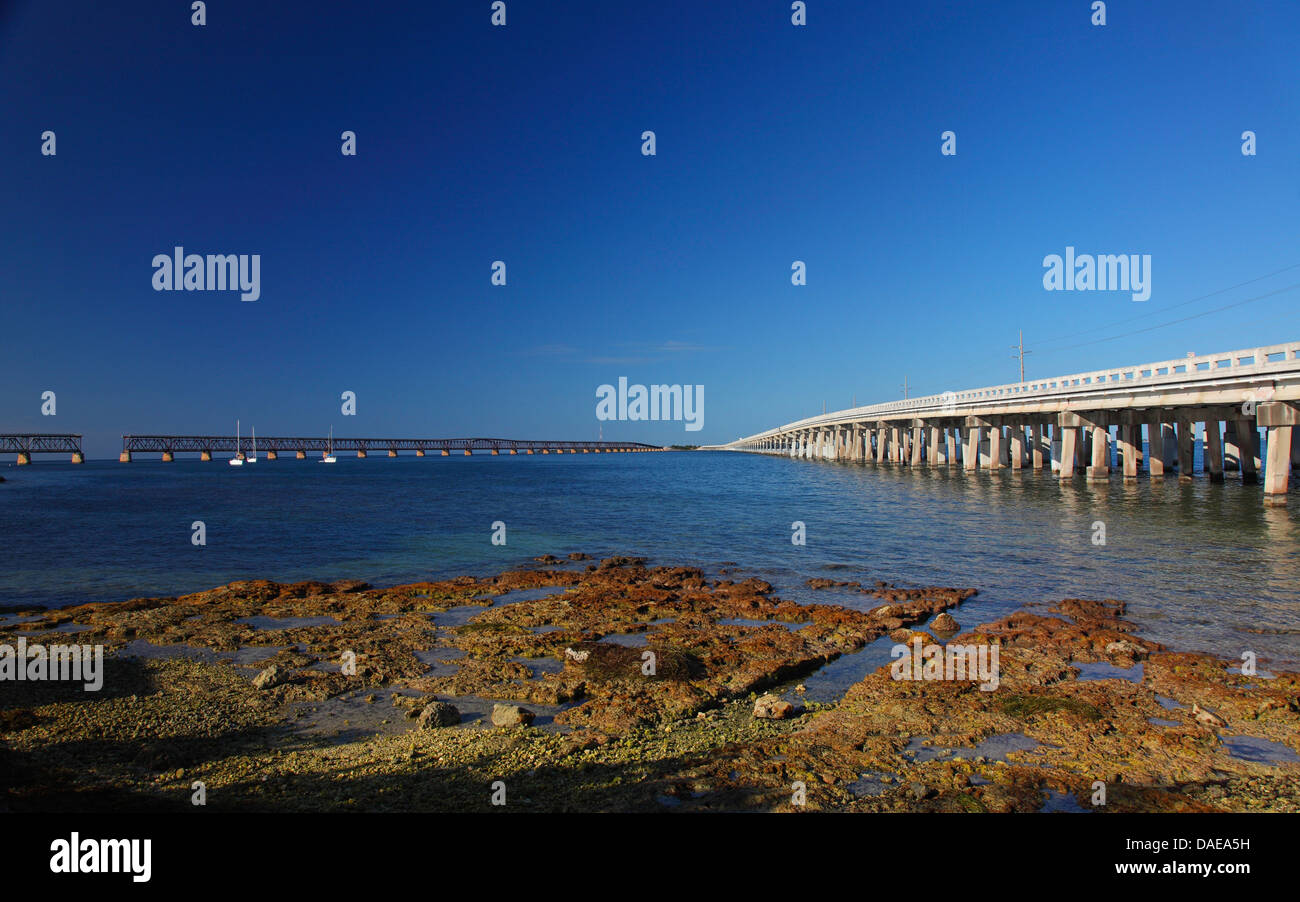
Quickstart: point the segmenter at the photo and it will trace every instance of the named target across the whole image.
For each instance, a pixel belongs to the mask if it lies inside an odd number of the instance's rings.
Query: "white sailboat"
[[[252,450],[251,454],[247,459],[247,463],[256,463],[257,461],[255,427],[252,427]]]
[[[239,421],[237,418],[236,450],[235,457],[231,458],[228,462],[230,466],[242,466],[244,462],[241,456],[240,429]]]
[[[320,462],[325,463],[332,464],[336,462],[336,458],[333,453],[332,444],[332,427],[331,425],[329,436],[329,444],[327,452],[322,458]]]

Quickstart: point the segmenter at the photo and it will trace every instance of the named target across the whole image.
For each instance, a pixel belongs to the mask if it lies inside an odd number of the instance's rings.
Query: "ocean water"
[[[233,469],[221,461],[44,463],[0,470],[8,481],[0,486],[0,605],[53,605],[186,593],[245,578],[290,580],[358,578],[377,586],[461,574],[487,575],[529,563],[539,554],[644,555],[653,563],[697,565],[716,576],[724,566],[769,580],[785,598],[872,607],[876,600],[851,592],[806,589],[808,577],[975,587],[981,592],[956,613],[966,627],[1029,605],[1047,605],[1066,597],[1124,599],[1142,634],[1173,647],[1237,658],[1246,651],[1283,670],[1300,667],[1300,498],[1287,508],[1264,508],[1261,487],[1176,480],[1061,485],[1043,472],[914,470],[735,453],[688,453],[341,459],[334,466],[286,458]],[[206,526],[206,546],[191,543],[194,521]],[[806,524],[806,545],[791,543],[794,522]],[[506,525],[506,545],[491,544],[496,520]]]

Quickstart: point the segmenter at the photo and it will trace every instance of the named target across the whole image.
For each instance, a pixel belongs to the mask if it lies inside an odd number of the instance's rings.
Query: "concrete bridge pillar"
[[[1236,423],[1236,436],[1239,449],[1239,461],[1243,484],[1256,484],[1258,480],[1258,468],[1259,464],[1257,436],[1257,422],[1249,419],[1238,419]]]
[[[963,453],[963,466],[965,471],[973,471],[977,469],[981,448],[983,421],[969,416],[965,422],[967,433],[966,443]]]
[[[1194,424],[1185,411],[1178,415],[1177,426],[1177,445],[1179,482],[1191,482],[1194,477]]]
[[[1284,505],[1289,487],[1289,477],[1293,453],[1293,445],[1300,422],[1300,409],[1291,404],[1283,402],[1264,402],[1257,406],[1257,419],[1259,424],[1267,429],[1264,492],[1265,503],[1273,506]]]
[[[267,460],[273,461],[278,459],[278,451],[271,450],[267,452]]]
[[[398,452],[394,449],[389,449],[386,455],[390,458],[394,458],[398,457]]]
[[[1108,426],[1100,425],[1093,425],[1090,430],[1092,435],[1092,443],[1090,463],[1086,472],[1086,479],[1090,482],[1104,482],[1109,479],[1110,463],[1110,434]]]
[[[1058,474],[1059,479],[1067,482],[1073,479],[1080,454],[1084,449],[1084,443],[1080,434],[1081,430],[1086,432],[1093,424],[1084,420],[1080,415],[1072,412],[1062,412],[1058,417],[1056,429],[1060,435],[1061,451]]]
[[[416,449],[416,457],[421,458],[426,456],[426,453],[424,449]]]
[[[928,464],[932,466],[946,465],[947,459],[946,449],[940,435],[947,431],[937,426],[931,426],[929,431]]]
[[[130,451],[125,450],[120,453],[119,458],[119,462],[130,462],[132,458]]]
[[[303,460],[307,457],[305,450],[301,449],[295,452],[295,458],[299,460]]]
[[[71,457],[71,463],[76,464],[80,464],[84,463],[84,456],[82,452],[78,451],[73,451]]]
[[[1147,424],[1148,456],[1148,469],[1151,479],[1164,478],[1168,462],[1165,451],[1167,445],[1166,441],[1167,427],[1156,414]]]
[[[357,452],[357,458],[362,459],[367,458],[367,453],[366,449],[359,449]]]
[[[1004,466],[1004,457],[1002,448],[1003,428],[1000,422],[989,427],[989,469],[998,470]]]
[[[203,450],[200,454],[200,460],[210,462],[212,459],[212,452],[209,450]]]
[[[958,463],[957,448],[958,443],[957,439],[958,433],[955,427],[945,426],[943,430],[944,446],[944,464],[947,466],[952,466]]]
[[[163,462],[174,462],[174,453],[169,450],[162,452],[162,458],[161,458]]]
[[[17,454],[17,459],[16,464],[19,466],[29,465],[31,462],[30,452],[20,451]]]
[[[1123,411],[1121,415],[1121,420],[1117,432],[1119,462],[1122,467],[1123,478],[1125,482],[1136,481],[1138,470],[1138,457],[1136,435],[1140,437],[1141,426],[1137,422],[1131,411]]]
[[[1025,455],[1025,428],[1023,423],[1016,422],[1010,429],[1010,464],[1013,471],[1023,470]]]
[[[923,420],[912,420],[911,440],[912,444],[910,462],[912,466],[917,467],[921,466],[924,461],[923,436],[925,425]]]
[[[1050,445],[1048,445],[1047,428],[1046,424],[1038,423],[1031,423],[1030,428],[1030,440],[1031,444],[1030,465],[1035,470],[1041,470],[1045,465],[1050,467]]]
[[[888,449],[888,432],[886,427],[883,423],[877,425],[876,463],[881,464],[885,463],[887,459]]]
[[[1224,464],[1221,431],[1221,423],[1215,414],[1205,420],[1205,435],[1204,460],[1205,468],[1212,483],[1224,483]]]

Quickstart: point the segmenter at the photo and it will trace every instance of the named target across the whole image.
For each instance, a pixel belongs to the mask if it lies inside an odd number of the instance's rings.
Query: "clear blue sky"
[[[1091,26],[1088,1],[863,3],[809,0],[808,26],[792,27],[788,2],[508,2],[508,26],[491,28],[488,1],[419,4],[210,2],[206,27],[191,27],[188,2],[106,3],[18,2],[0,4],[0,326],[4,336],[0,431],[82,431],[90,456],[112,456],[123,432],[230,432],[237,417],[262,433],[426,436],[595,437],[596,386],[618,380],[705,385],[705,429],[687,434],[680,423],[604,423],[604,436],[661,442],[726,440],[821,411],[900,396],[904,374],[917,394],[1014,381],[1010,346],[1024,328],[1032,377],[1300,338],[1300,290],[1115,341],[1073,347],[1300,282],[1300,269],[1162,314],[1165,308],[1300,262],[1300,6],[1293,2],[1110,2],[1106,27]],[[231,292],[153,292],[151,259],[179,244],[191,252],[261,254],[262,299],[244,304]],[[1045,292],[1041,259],[1070,245],[1082,252],[1151,254],[1154,293],[1144,305],[1124,293]],[[58,418],[39,416],[42,391],[57,391]],[[358,392],[358,417],[339,415],[342,391]],[[490,285],[490,263],[505,260],[509,285]],[[957,156],[940,155],[940,132],[957,132]],[[358,156],[339,154],[344,129],[357,132]],[[808,263],[808,285],[789,284],[793,260]],[[57,132],[57,157],[40,155],[40,134]],[[640,134],[656,131],[658,156],[642,157]],[[1258,156],[1242,156],[1240,134],[1257,132]]]

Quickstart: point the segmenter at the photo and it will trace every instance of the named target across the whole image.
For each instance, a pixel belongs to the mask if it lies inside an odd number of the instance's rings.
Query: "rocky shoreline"
[[[1246,676],[1225,659],[1169,651],[1136,635],[1119,601],[1065,600],[961,632],[956,617],[975,589],[811,580],[844,604],[794,604],[759,579],[709,579],[695,567],[649,567],[641,558],[612,558],[593,564],[577,554],[539,559],[537,568],[378,589],[356,581],[284,584],[248,580],[189,595],[14,613],[0,620],[0,642],[101,644],[105,649],[104,688],[96,694],[59,682],[5,683],[0,703],[0,769],[9,773],[0,810],[191,810],[197,782],[210,810],[486,811],[503,801],[506,810],[541,811],[1131,811],[1300,811],[1300,675],[1280,672]],[[972,678],[900,679],[889,664],[869,670],[834,703],[805,700],[800,682],[829,662],[879,641],[942,649],[996,647],[998,676],[992,692]]]

